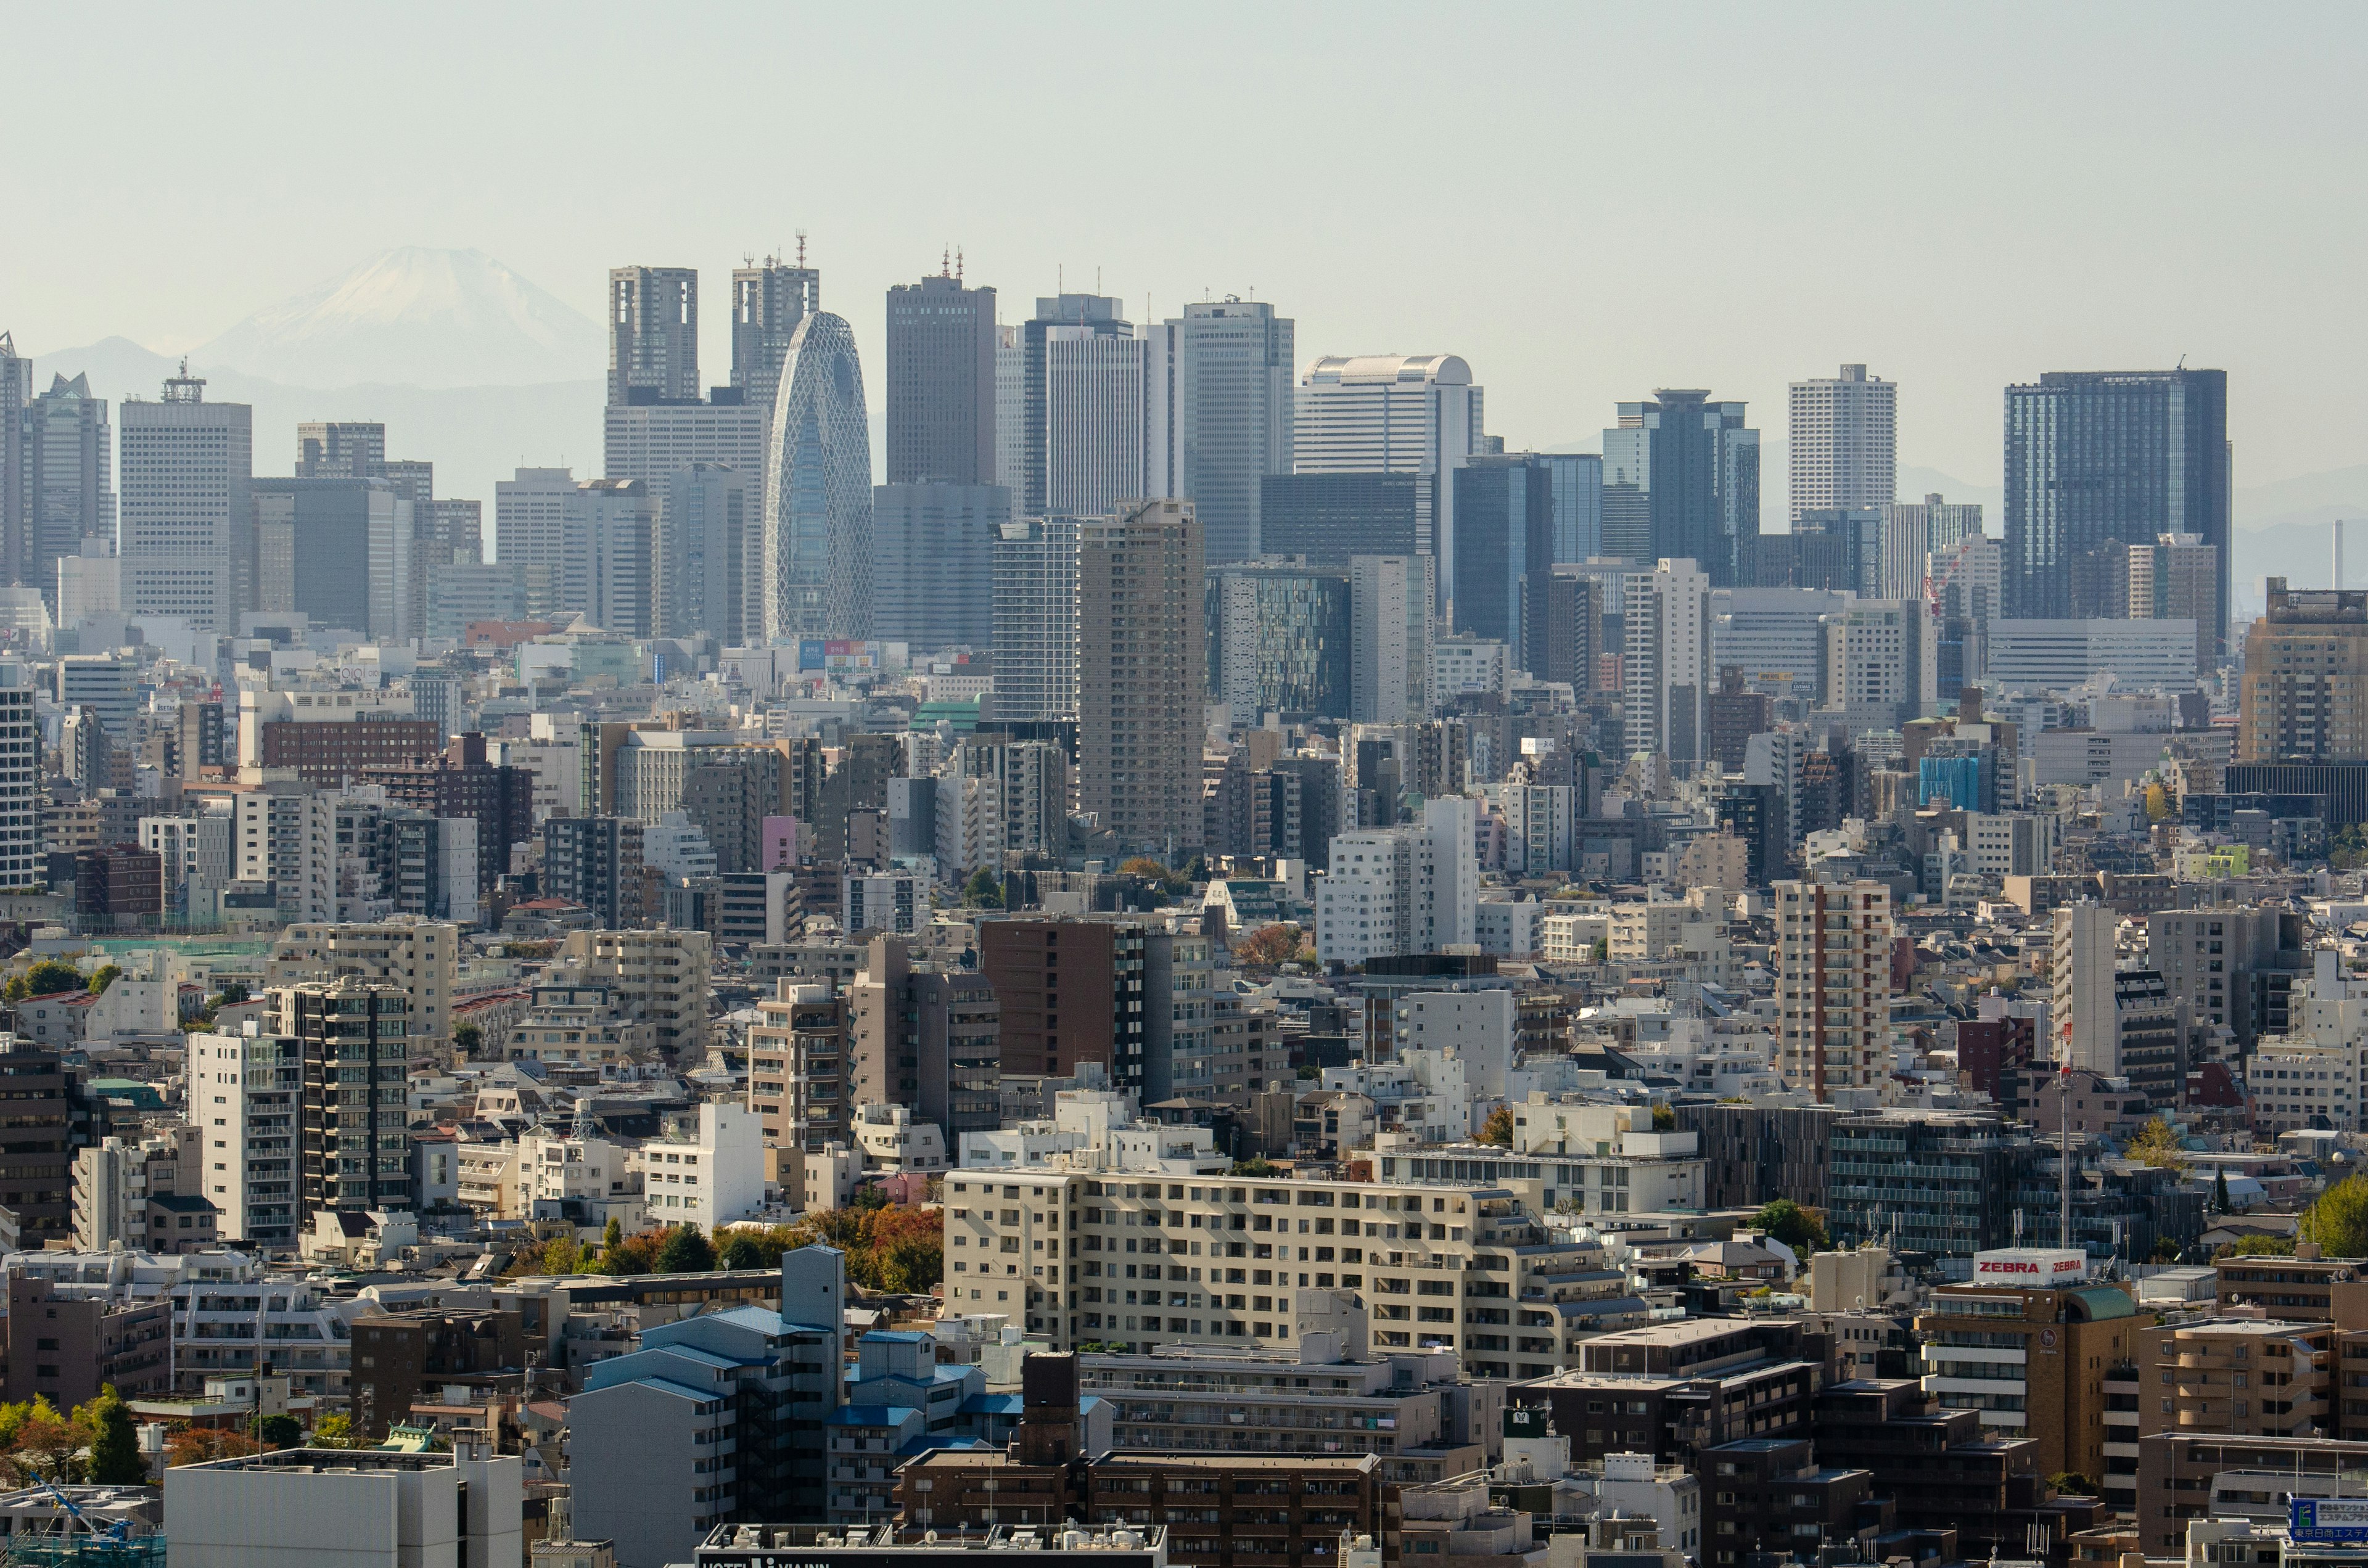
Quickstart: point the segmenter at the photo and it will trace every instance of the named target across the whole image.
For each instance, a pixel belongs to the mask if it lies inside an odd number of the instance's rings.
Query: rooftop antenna
[[[957,247],[954,254],[954,275],[958,283],[962,281],[964,275],[964,256],[961,247]]]
[[[950,278],[951,274],[951,250],[950,243],[941,248],[941,278]]]
[[[794,232],[797,244],[797,259],[796,264],[801,269],[806,266],[805,255],[807,233],[801,229]]]
[[[2340,591],[2344,585],[2343,545],[2343,520],[2339,517],[2332,522],[2332,557],[2333,586]]]

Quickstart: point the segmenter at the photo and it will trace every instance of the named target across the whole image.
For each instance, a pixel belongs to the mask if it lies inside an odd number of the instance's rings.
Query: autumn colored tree
[[[1500,1106],[1486,1119],[1478,1138],[1479,1142],[1508,1148],[1512,1146],[1514,1132],[1514,1120],[1509,1108]]]
[[[260,1446],[253,1437],[240,1431],[184,1426],[167,1433],[165,1448],[167,1468],[209,1462],[222,1459],[248,1457],[260,1452]]]
[[[1138,856],[1123,860],[1119,868],[1121,874],[1142,877],[1164,882],[1169,881],[1171,874],[1167,867],[1155,858]]]
[[[1267,925],[1240,937],[1233,946],[1234,955],[1241,967],[1254,969],[1273,969],[1296,959],[1300,947],[1300,930],[1295,925],[1279,923]]]
[[[351,1415],[336,1413],[323,1416],[317,1421],[310,1438],[311,1445],[319,1448],[340,1449],[354,1447],[356,1441]]]
[[[2166,1118],[2157,1116],[2148,1121],[2125,1147],[2123,1154],[2132,1164],[2168,1168],[2183,1175],[2188,1164],[2183,1141]]]

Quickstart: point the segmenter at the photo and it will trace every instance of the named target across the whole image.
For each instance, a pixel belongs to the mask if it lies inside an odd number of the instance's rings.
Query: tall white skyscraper
[[[1876,597],[1904,599],[1922,597],[1930,557],[1952,551],[1964,538],[1983,532],[1982,510],[1978,504],[1948,504],[1937,494],[1928,494],[1920,503],[1887,503],[1881,509],[1879,580],[1874,586]]]
[[[31,360],[16,353],[12,334],[0,331],[0,580],[21,582],[29,566],[32,526],[28,511],[28,492],[23,411],[29,401],[33,369]]]
[[[796,332],[778,392],[765,473],[763,540],[767,636],[776,643],[809,638],[866,638],[871,634],[872,490],[868,421],[861,371],[852,331],[842,316],[818,312],[804,316]]]
[[[1446,476],[1484,448],[1484,390],[1474,384],[1469,365],[1457,355],[1326,357],[1315,361],[1302,379],[1295,401],[1292,466],[1297,473],[1406,472],[1437,475],[1430,553],[1438,563],[1437,593],[1442,608],[1454,597],[1454,485]]]
[[[1022,340],[1022,328],[1017,324],[997,324],[995,365],[996,427],[996,483],[1010,491],[1016,502],[1026,494],[1028,441],[1027,352]]]
[[[1025,516],[1101,517],[1115,513],[1122,504],[1155,494],[1145,474],[1146,343],[1123,317],[1121,300],[1096,295],[1064,293],[1036,300],[1036,315],[1021,326],[1023,477],[1014,493],[1015,510]]]
[[[1260,506],[1263,478],[1292,472],[1294,406],[1294,323],[1276,315],[1272,304],[1230,298],[1188,304],[1182,314],[1147,331],[1145,426],[1146,494],[1190,499],[1201,519],[1211,566],[1251,560],[1261,554]]]
[[[1869,376],[1863,364],[1845,364],[1837,376],[1791,383],[1789,400],[1790,519],[1797,520],[1804,510],[1885,506],[1896,500],[1896,383]]]
[[[1075,518],[1020,518],[998,525],[994,547],[993,711],[996,719],[1025,720],[1074,719],[1076,715],[1076,683],[1078,526]]]
[[[122,600],[132,616],[178,616],[199,630],[235,632],[238,614],[254,590],[254,519],[252,497],[252,412],[249,405],[204,402],[204,380],[188,376],[185,361],[180,374],[165,382],[163,401],[125,400],[120,408],[120,496],[119,507]]]
[[[655,533],[655,499],[650,487],[639,480],[598,480],[577,485],[566,509],[558,584],[558,611],[563,618],[580,614],[605,631],[628,638],[651,635],[653,549]]]
[[[495,541],[498,562],[518,572],[523,593],[525,614],[530,619],[544,619],[558,613],[561,575],[564,561],[567,516],[576,487],[571,470],[564,468],[520,468],[509,481],[495,482]]]
[[[1434,557],[1355,555],[1350,558],[1350,718],[1357,723],[1396,724],[1424,718],[1428,711],[1425,687],[1430,663],[1433,621],[1430,574]]]
[[[1674,762],[1700,759],[1710,684],[1711,588],[1709,576],[1692,560],[1662,560],[1652,573],[1631,573],[1624,577],[1623,711],[1627,752],[1659,752]]]

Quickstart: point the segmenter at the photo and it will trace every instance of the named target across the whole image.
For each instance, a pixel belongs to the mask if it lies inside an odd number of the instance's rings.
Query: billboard
[[[2289,1503],[2289,1534],[2293,1540],[2326,1542],[2368,1542],[2368,1498],[2321,1498],[2292,1497]]]
[[[800,642],[799,670],[870,671],[882,667],[882,644],[875,641],[803,639]]]
[[[1975,1254],[1973,1278],[1975,1284],[2004,1284],[2032,1288],[2041,1288],[2086,1283],[2089,1267],[2086,1252],[2078,1249],[1999,1249]]]

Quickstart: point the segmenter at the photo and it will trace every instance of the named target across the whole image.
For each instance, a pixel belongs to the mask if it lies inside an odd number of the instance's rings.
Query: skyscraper
[[[1710,682],[1710,580],[1694,561],[1664,559],[1653,573],[1631,573],[1624,580],[1622,665],[1624,747],[1629,752],[1658,752],[1673,761],[1700,760]]]
[[[16,353],[12,334],[0,331],[0,572],[10,584],[25,582],[31,554],[23,411],[31,397],[32,361]]]
[[[2238,733],[2233,759],[2239,764],[2368,760],[2368,592],[2358,590],[2290,590],[2283,577],[2266,578],[2266,612],[2249,627],[2245,644]]]
[[[1920,504],[1887,503],[1881,507],[1878,579],[1871,591],[1876,597],[1907,600],[1922,597],[1931,557],[1952,552],[1964,538],[1984,531],[1979,504],[1946,504],[1938,494],[1927,494]]]
[[[495,551],[498,562],[518,572],[527,618],[544,619],[557,615],[568,508],[576,487],[571,470],[561,468],[520,468],[509,481],[495,482]]]
[[[2115,616],[2113,560],[2129,545],[2149,543],[2166,533],[2196,535],[2218,555],[2212,648],[2225,647],[2229,581],[2230,471],[2226,428],[2226,372],[2180,369],[2151,372],[2052,372],[2005,392],[2005,614],[2024,619]]]
[[[628,266],[610,269],[609,289],[610,348],[607,401],[610,405],[699,402],[700,395],[698,361],[698,276],[695,268]]]
[[[2216,649],[2212,622],[2218,605],[2218,554],[2195,535],[2166,534],[2154,542],[2133,544],[2127,550],[2127,614],[2134,619],[2192,619],[2197,631],[2197,669],[2200,676],[2212,669]]]
[[[1550,453],[1538,455],[1534,460],[1544,466],[1551,480],[1553,498],[1553,563],[1581,562],[1602,554],[1603,460],[1597,454]]]
[[[381,641],[397,641],[416,634],[411,591],[415,506],[388,481],[339,476],[251,480],[258,556],[257,609],[302,611],[317,627],[347,629]]]
[[[996,465],[994,482],[1011,491],[1016,502],[1027,494],[1028,413],[1028,352],[1023,339],[1024,326],[1015,324],[996,326]]]
[[[993,655],[994,709],[997,719],[1039,721],[1076,718],[1076,676],[1078,526],[1074,518],[1019,518],[999,525],[993,547]]]
[[[1270,475],[1262,483],[1261,546],[1264,553],[1306,557],[1311,564],[1339,565],[1358,554],[1430,557],[1435,495],[1440,485],[1436,475],[1345,471],[1341,472]]]
[[[774,256],[734,269],[733,276],[732,364],[731,383],[742,404],[760,410],[768,420],[794,334],[803,317],[819,310],[819,269],[805,265],[803,238],[801,234],[795,263],[786,263]]]
[[[1886,506],[1896,499],[1896,384],[1869,375],[1863,364],[1844,364],[1838,376],[1792,382],[1789,391],[1789,519],[1797,519],[1804,510]]]
[[[761,538],[754,526],[761,487],[761,476],[732,467],[699,463],[672,472],[649,483],[655,499],[653,558],[653,633],[665,638],[708,634],[728,646],[762,641],[761,615],[752,631],[749,608],[761,601]]]
[[[1428,551],[1439,562],[1437,589],[1442,609],[1454,597],[1454,494],[1447,475],[1485,447],[1485,398],[1463,358],[1454,355],[1384,356],[1318,358],[1302,379],[1295,402],[1292,464],[1297,474],[1395,472],[1430,475],[1436,482]]]
[[[1745,426],[1746,404],[1740,402],[1712,403],[1707,391],[1661,389],[1652,401],[1620,403],[1617,426],[1603,431],[1603,552],[1641,563],[1683,558],[1699,563],[1714,587],[1752,584],[1759,505],[1759,433]]]
[[[915,655],[959,645],[985,652],[995,638],[996,541],[1010,517],[1009,492],[997,484],[887,483],[874,489],[872,511],[872,636],[907,642]]]
[[[1340,570],[1274,564],[1235,565],[1219,568],[1209,629],[1216,642],[1211,661],[1215,696],[1229,705],[1232,723],[1255,725],[1262,713],[1278,712],[1295,722],[1311,718],[1349,719],[1351,703],[1351,589],[1348,574]]]
[[[577,485],[565,511],[556,606],[562,617],[583,615],[595,626],[621,636],[636,638],[650,636],[653,595],[651,578],[655,522],[653,488],[643,481],[602,479]]]
[[[834,313],[816,312],[804,316],[794,335],[779,388],[765,472],[763,533],[766,634],[770,642],[818,637],[863,638],[871,635],[871,492],[868,416],[855,341],[848,322]]]
[[[1025,488],[1019,499],[1025,516],[1106,516],[1145,494],[1144,439],[1145,344],[1120,313],[1123,303],[1115,298],[1067,293],[1038,298],[1036,316],[1022,326]]]
[[[1164,499],[1141,503],[1113,517],[1084,521],[1079,525],[1077,670],[1080,806],[1116,836],[1121,847],[1167,853],[1194,849],[1201,841],[1200,767],[1202,695],[1206,681],[1202,543],[1190,503]]]
[[[1554,555],[1554,500],[1552,473],[1543,462],[1524,455],[1475,457],[1452,476],[1458,520],[1454,632],[1505,642],[1526,670],[1539,671],[1544,657],[1544,597]]]
[[[57,608],[58,560],[83,555],[88,540],[101,555],[114,553],[117,519],[113,483],[113,444],[107,401],[91,395],[86,376],[78,374],[71,381],[56,375],[51,388],[23,409],[23,441],[31,554],[27,574]]]
[[[386,461],[386,426],[381,422],[302,422],[298,426],[298,450],[294,476],[300,479],[365,478],[381,477],[379,471]]]
[[[1427,716],[1424,687],[1429,673],[1432,635],[1430,557],[1421,555],[1357,555],[1349,557],[1350,625],[1350,720],[1356,723],[1400,724]]]
[[[181,616],[194,628],[234,633],[238,614],[254,591],[254,517],[252,501],[252,411],[249,405],[204,402],[205,380],[189,376],[185,361],[180,373],[165,383],[163,402],[126,399],[120,409],[120,539],[122,606],[130,615]]]
[[[1262,480],[1292,472],[1294,406],[1294,323],[1276,315],[1272,304],[1228,298],[1188,304],[1181,315],[1153,330],[1147,354],[1146,493],[1190,499],[1201,523],[1211,564],[1248,561],[1261,554],[1260,521]]]
[[[992,287],[970,288],[950,271],[889,289],[886,299],[885,479],[890,485],[928,481],[964,486],[996,483],[996,294]]]

